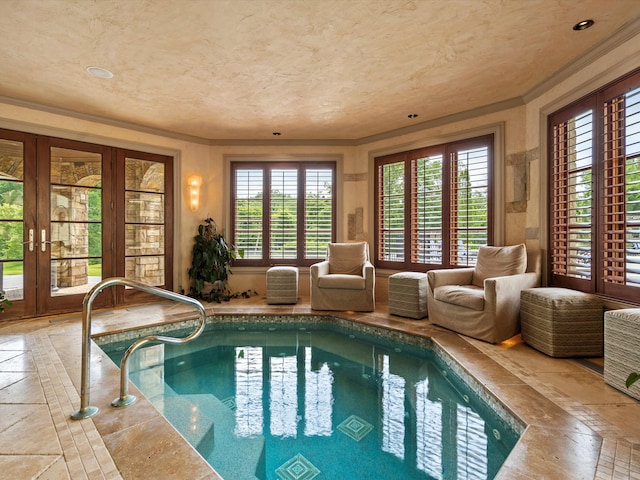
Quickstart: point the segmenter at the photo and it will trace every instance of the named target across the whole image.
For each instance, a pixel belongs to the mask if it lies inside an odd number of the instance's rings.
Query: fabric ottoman
[[[629,374],[633,372],[640,373],[640,308],[607,311],[604,315],[604,379],[606,383],[640,401],[640,382],[635,384],[628,389],[626,387],[626,380]]]
[[[293,304],[297,303],[298,281],[298,268],[291,266],[275,266],[268,269],[266,278],[267,290],[267,304]]]
[[[388,281],[388,293],[389,313],[401,316],[417,319],[421,319],[427,316],[427,274],[416,272],[401,272],[389,276]]]
[[[603,324],[603,304],[600,298],[594,295],[563,288],[535,288],[522,290],[520,306],[521,332],[523,341],[534,348],[552,357],[576,357],[603,356],[604,329]]]

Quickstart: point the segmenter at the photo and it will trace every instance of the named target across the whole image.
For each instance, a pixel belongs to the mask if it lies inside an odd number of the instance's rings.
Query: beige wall
[[[530,96],[524,105],[490,113],[479,112],[472,118],[435,125],[414,132],[373,141],[357,146],[277,146],[211,145],[192,139],[178,139],[151,132],[146,132],[16,105],[0,103],[0,127],[172,155],[176,158],[176,226],[175,287],[188,289],[187,270],[190,264],[192,240],[198,224],[206,217],[211,216],[227,232],[229,203],[228,163],[230,159],[254,156],[258,158],[329,157],[338,159],[338,240],[348,239],[348,215],[363,210],[362,236],[373,245],[373,157],[384,154],[431,145],[490,132],[495,133],[497,141],[495,179],[498,185],[496,199],[496,244],[527,243],[528,248],[546,248],[546,115],[556,109],[621,75],[640,66],[640,37],[629,40],[598,60],[580,68],[560,82]],[[251,289],[265,295],[264,268],[235,268],[230,284],[232,291]],[[201,175],[204,181],[201,190],[201,205],[195,213],[189,210],[185,179],[194,173]],[[376,289],[378,299],[386,299],[386,278],[390,272],[380,271]],[[299,289],[301,295],[308,295],[308,273],[302,268]]]

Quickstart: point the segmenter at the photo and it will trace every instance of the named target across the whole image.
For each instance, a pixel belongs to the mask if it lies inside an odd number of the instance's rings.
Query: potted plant
[[[207,218],[198,228],[198,234],[194,237],[195,241],[192,253],[192,264],[188,271],[191,283],[190,288],[190,296],[207,301],[219,302],[228,300],[232,297],[227,286],[228,276],[232,273],[230,268],[238,253],[242,258],[242,251],[237,252],[234,247],[228,243],[212,218]]]

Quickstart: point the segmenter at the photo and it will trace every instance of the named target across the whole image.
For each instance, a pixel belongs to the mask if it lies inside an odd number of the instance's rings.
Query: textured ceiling
[[[52,108],[212,140],[269,140],[277,130],[283,140],[357,140],[500,102],[517,101],[545,81],[599,47],[640,25],[640,0],[181,0],[0,0],[0,95],[6,100]],[[115,73],[112,79],[93,78],[85,70],[88,66],[104,67]],[[595,27],[581,32],[572,31],[573,24],[586,18],[595,19]]]

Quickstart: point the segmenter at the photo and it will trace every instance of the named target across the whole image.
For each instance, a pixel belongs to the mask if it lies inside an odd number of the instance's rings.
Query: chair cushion
[[[329,273],[334,274],[362,275],[362,269],[364,264],[367,259],[367,246],[366,242],[355,242],[353,243],[330,243],[328,247]]]
[[[365,287],[365,278],[359,275],[337,274],[328,274],[330,275],[325,275],[318,278],[318,287],[321,288],[341,289],[358,290],[363,290]]]
[[[471,285],[466,286],[452,285],[444,285],[446,286],[436,287],[433,292],[434,299],[443,302],[468,308],[479,311],[484,310],[484,290],[483,288]]]
[[[527,256],[525,244],[499,247],[493,246],[484,246],[479,248],[477,260],[472,280],[472,284],[479,287],[483,287],[485,278],[489,278],[513,275],[525,273],[527,266]]]

